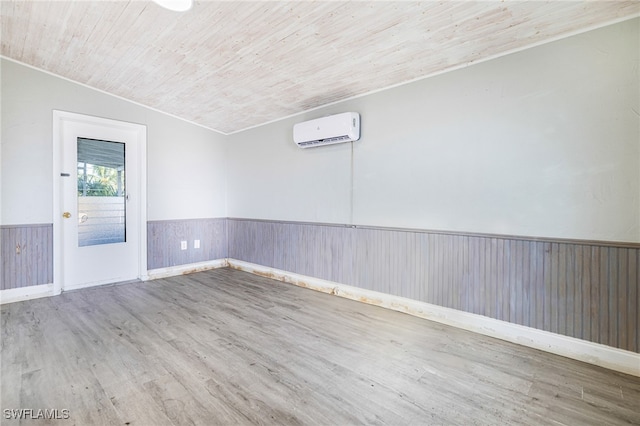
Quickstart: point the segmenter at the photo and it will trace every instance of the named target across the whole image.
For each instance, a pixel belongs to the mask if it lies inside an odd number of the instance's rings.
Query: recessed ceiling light
[[[188,11],[193,5],[193,0],[152,0],[157,4],[167,9],[172,11],[181,12]]]

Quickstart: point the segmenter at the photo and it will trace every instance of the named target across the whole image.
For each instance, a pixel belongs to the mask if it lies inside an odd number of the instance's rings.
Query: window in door
[[[127,242],[126,241],[125,143],[82,138],[77,138],[77,155],[78,179],[77,183],[78,205],[78,247]]]

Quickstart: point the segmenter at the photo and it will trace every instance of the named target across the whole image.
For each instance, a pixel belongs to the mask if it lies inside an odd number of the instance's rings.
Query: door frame
[[[62,293],[63,267],[63,235],[62,210],[63,188],[61,175],[63,159],[63,123],[71,122],[119,128],[135,132],[135,148],[137,152],[138,160],[135,166],[139,174],[138,187],[133,189],[140,201],[139,214],[135,219],[139,222],[138,230],[139,234],[138,267],[137,279],[145,279],[147,275],[147,186],[146,156],[147,130],[145,125],[57,110],[53,110],[53,292],[55,296]]]

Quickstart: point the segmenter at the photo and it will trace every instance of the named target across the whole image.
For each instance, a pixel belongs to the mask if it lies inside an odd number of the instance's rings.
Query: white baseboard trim
[[[213,269],[228,267],[228,262],[226,258],[223,259],[220,259],[202,262],[180,265],[164,268],[160,268],[147,271],[146,275],[141,276],[141,280],[145,281],[193,273]]]
[[[97,281],[93,282],[85,283],[73,286],[66,286],[62,288],[62,292],[67,292],[74,291],[91,288],[95,288],[99,287],[106,286],[118,285],[137,281],[137,278],[131,279],[122,278],[118,278],[114,280]]]
[[[635,376],[640,377],[640,354],[554,333],[540,330],[487,317],[387,294],[302,275],[233,259],[227,259],[230,267],[295,285],[382,307],[507,341],[574,359]]]
[[[52,296],[54,295],[54,287],[52,283],[46,284],[10,289],[0,290],[0,304],[5,304]]]

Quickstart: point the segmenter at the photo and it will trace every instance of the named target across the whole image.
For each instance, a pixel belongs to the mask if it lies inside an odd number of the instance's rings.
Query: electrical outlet
[[[181,250],[187,250],[187,241],[181,241]]]
[[[194,249],[199,249],[200,247],[200,241],[201,240],[197,239],[195,240],[194,241],[194,246],[193,244]]]

